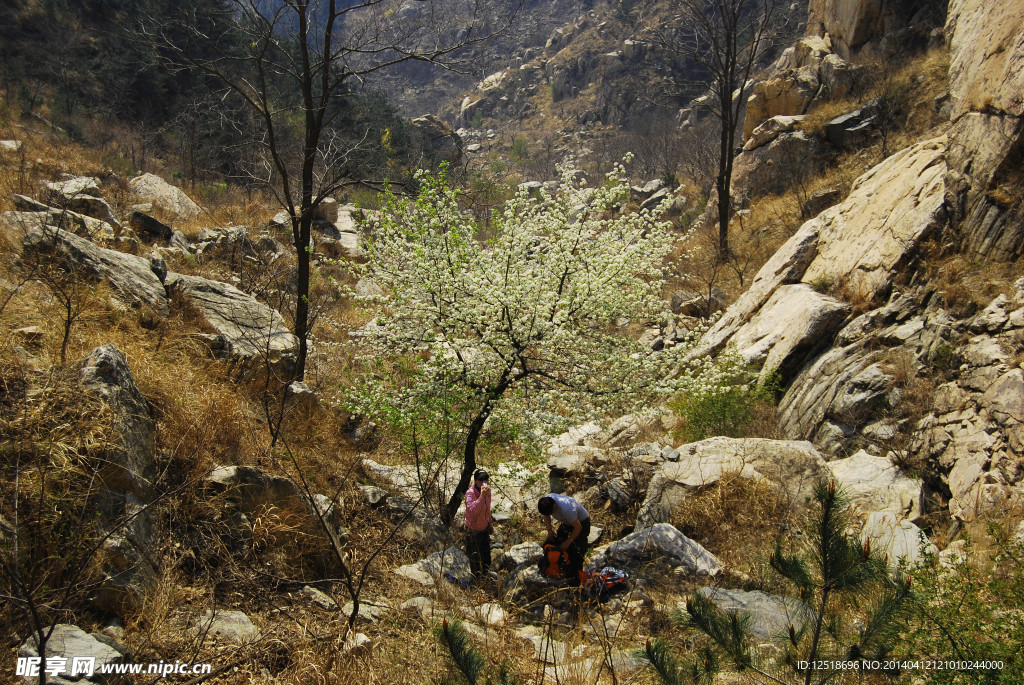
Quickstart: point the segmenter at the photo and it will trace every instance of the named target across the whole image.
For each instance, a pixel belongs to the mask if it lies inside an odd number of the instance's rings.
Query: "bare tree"
[[[760,58],[772,44],[771,36],[772,20],[778,0],[677,0],[677,11],[673,21],[660,23],[652,31],[653,41],[663,49],[697,66],[703,74],[702,84],[711,90],[711,96],[708,106],[721,124],[718,149],[718,166],[715,186],[718,202],[718,247],[720,259],[729,255],[729,224],[731,205],[731,183],[736,133],[750,86],[750,79]],[[693,89],[695,81],[688,77],[672,84],[677,93]]]
[[[365,141],[335,126],[343,107],[342,96],[373,73],[408,61],[425,61],[455,69],[460,48],[485,40],[508,27],[521,2],[424,0],[405,7],[397,0],[221,0],[217,2],[184,3],[173,22],[154,22],[144,29],[153,42],[174,56],[174,60],[206,73],[225,88],[224,97],[239,100],[256,113],[261,125],[258,161],[250,171],[254,178],[267,186],[291,218],[292,242],[298,258],[294,328],[300,346],[293,379],[303,379],[308,352],[311,231],[317,209],[324,199],[342,187],[366,180],[358,177],[357,165]]]

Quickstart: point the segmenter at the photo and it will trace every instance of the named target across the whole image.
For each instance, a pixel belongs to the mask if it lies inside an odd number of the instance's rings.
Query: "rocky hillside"
[[[188,671],[186,682],[453,682],[460,654],[477,653],[486,672],[504,682],[655,683],[654,671],[636,652],[664,640],[685,659],[710,660],[705,634],[680,619],[704,598],[719,610],[745,613],[755,668],[795,682],[794,651],[814,623],[816,584],[784,582],[787,557],[813,545],[820,482],[832,480],[850,497],[849,549],[901,574],[899,587],[921,587],[922,604],[963,629],[910,612],[887,638],[891,653],[907,658],[1006,658],[1000,683],[1019,679],[1022,626],[1012,601],[1021,579],[1019,559],[1004,537],[989,550],[970,547],[992,523],[1024,543],[1024,137],[1024,1],[952,0],[949,4],[811,0],[804,34],[760,76],[747,103],[744,143],[736,162],[737,232],[780,221],[763,209],[785,201],[799,206],[797,226],[774,226],[777,243],[728,294],[709,278],[700,292],[665,293],[676,319],[638,324],[653,349],[682,344],[697,320],[722,305],[689,357],[697,361],[735,354],[751,371],[731,393],[709,398],[727,416],[698,417],[702,397],[680,398],[666,407],[588,423],[546,441],[540,461],[498,437],[485,458],[494,486],[494,578],[474,586],[459,532],[438,516],[458,480],[461,464],[431,464],[397,435],[339,409],[339,396],[354,377],[351,351],[372,321],[349,297],[384,295],[359,275],[374,212],[331,200],[320,205],[314,225],[311,305],[317,314],[306,381],[284,385],[298,345],[290,330],[295,266],[284,217],[240,194],[222,208],[151,173],[121,179],[95,153],[34,125],[3,123],[0,168],[9,190],[0,224],[0,455],[3,470],[0,544],[7,601],[0,621],[7,664],[20,658],[94,656],[98,663],[210,664],[210,672]],[[534,122],[559,102],[591,106],[554,145],[567,149],[581,141],[576,124],[622,124],[641,114],[642,99],[615,86],[662,65],[661,57],[610,18],[615,9],[597,2],[471,89],[450,112],[464,129],[461,142],[436,117],[421,120],[453,147],[483,145],[498,120]],[[552,490],[573,493],[592,513],[590,569],[613,567],[631,576],[622,593],[586,600],[538,571],[542,530],[535,500]],[[843,619],[828,627],[838,658],[854,658],[871,637],[866,595],[837,605]],[[912,46],[901,73],[872,70],[864,60]],[[633,188],[632,208],[668,194],[659,182]],[[699,101],[677,120],[684,130],[701,124]],[[887,674],[899,682],[927,682],[911,667]],[[553,8],[534,27],[540,36],[557,14]],[[443,638],[458,620],[466,641]],[[678,207],[672,220],[705,220]],[[121,682],[94,675],[74,682]]]

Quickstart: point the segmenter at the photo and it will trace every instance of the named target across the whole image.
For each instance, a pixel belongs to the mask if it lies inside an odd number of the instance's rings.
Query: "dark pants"
[[[474,576],[479,578],[486,575],[490,568],[491,563],[490,534],[486,531],[473,531],[466,528],[465,535],[465,541],[467,556],[469,557],[471,570]]]
[[[583,569],[585,559],[588,547],[588,540],[591,529],[591,523],[589,517],[580,522],[582,530],[567,550],[569,558],[569,573],[568,584],[573,585],[579,584],[579,571]],[[560,539],[569,539],[574,529],[570,524],[561,524],[556,532],[556,537]]]

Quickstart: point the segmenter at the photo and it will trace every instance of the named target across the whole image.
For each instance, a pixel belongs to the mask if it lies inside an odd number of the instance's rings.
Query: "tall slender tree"
[[[214,77],[229,94],[256,112],[262,126],[256,143],[262,152],[250,173],[271,191],[291,219],[292,244],[297,256],[294,332],[300,344],[292,381],[304,378],[310,329],[311,231],[316,212],[323,200],[343,187],[361,181],[352,174],[364,142],[335,126],[340,114],[342,97],[371,74],[407,61],[426,61],[457,69],[459,50],[503,31],[515,16],[521,1],[475,0],[423,0],[407,7],[397,0],[223,0],[212,2],[190,0],[181,5],[173,19],[153,22],[145,29],[150,38],[195,69]]]
[[[705,75],[699,82],[712,92],[708,105],[720,124],[715,185],[718,204],[718,246],[720,259],[729,256],[729,226],[731,206],[731,186],[736,135],[754,71],[759,60],[772,45],[772,31],[778,0],[676,0],[676,15],[668,22],[658,21],[652,31],[653,41],[669,53],[699,67],[698,71]],[[693,89],[694,82],[689,75],[672,85],[677,92]]]

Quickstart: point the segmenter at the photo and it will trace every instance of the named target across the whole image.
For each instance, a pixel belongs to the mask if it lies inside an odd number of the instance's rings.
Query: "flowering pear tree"
[[[667,205],[634,213],[621,213],[629,190],[620,164],[594,189],[566,168],[556,189],[532,195],[523,187],[485,229],[459,208],[458,191],[448,186],[443,175],[421,174],[421,192],[412,200],[389,194],[370,247],[367,273],[387,294],[378,300],[379,315],[374,325],[364,328],[365,360],[386,361],[392,371],[368,374],[360,411],[401,421],[427,398],[444,398],[446,416],[456,415],[462,429],[459,441],[463,459],[460,481],[441,514],[448,522],[454,517],[476,467],[476,452],[486,425],[510,421],[540,436],[603,410],[641,404],[697,383],[715,383],[716,367],[709,363],[680,367],[680,361],[691,345],[684,343],[660,352],[615,332],[618,317],[641,321],[664,320],[668,315],[661,295],[668,257],[675,243],[662,218]]]

